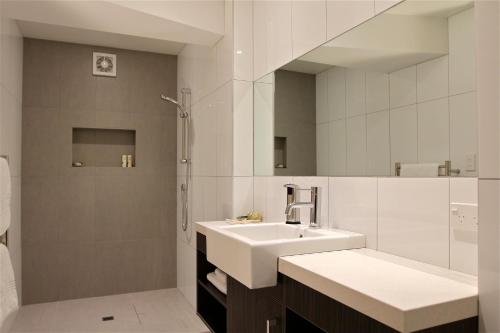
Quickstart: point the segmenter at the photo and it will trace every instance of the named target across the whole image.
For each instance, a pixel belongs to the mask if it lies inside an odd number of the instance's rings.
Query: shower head
[[[176,100],[170,97],[166,96],[163,94],[161,94],[161,99],[168,102],[175,104],[179,110],[182,118],[186,116],[186,113],[184,109],[183,105]]]
[[[172,98],[164,95],[165,94],[161,94],[161,99],[172,103],[175,104],[180,107],[181,106],[179,102]]]

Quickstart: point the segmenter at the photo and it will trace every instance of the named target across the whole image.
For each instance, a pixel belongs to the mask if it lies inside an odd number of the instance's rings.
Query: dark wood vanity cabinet
[[[220,292],[206,280],[206,275],[215,270],[215,266],[208,262],[206,256],[206,239],[204,235],[197,233],[197,313],[206,324],[212,332],[219,333],[325,333],[396,333],[399,332],[359,312],[284,275],[279,275],[277,287],[250,289],[228,275],[227,296]],[[478,333],[478,319],[475,317],[423,330],[415,333]]]
[[[197,313],[213,333],[221,333],[225,332],[244,333],[279,333],[283,332],[282,325],[282,287],[280,282],[276,287],[256,289],[250,289],[228,275],[227,296],[220,292],[207,281],[206,275],[217,268],[206,260],[206,239],[204,235],[197,233]]]
[[[258,289],[250,289],[240,283],[236,280],[229,277],[228,282],[227,310],[228,322],[227,321],[228,332],[254,333],[261,332],[278,333],[282,332],[282,291],[281,284],[275,287]]]
[[[285,332],[290,333],[306,332],[351,333],[397,333],[398,331],[353,309],[286,276],[282,276],[284,292],[285,324]],[[414,333],[478,333],[478,317],[474,317],[419,331]],[[307,326],[306,330],[300,329]]]

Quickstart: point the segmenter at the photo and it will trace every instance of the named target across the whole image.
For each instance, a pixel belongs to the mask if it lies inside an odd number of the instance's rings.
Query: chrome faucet
[[[310,208],[310,222],[309,226],[313,228],[319,228],[320,226],[318,219],[318,204],[319,188],[315,186],[310,188],[311,196],[311,202],[296,202],[288,203],[285,210],[285,214],[288,216],[290,214],[291,210],[295,208],[308,207]]]
[[[296,202],[296,195],[298,188],[298,186],[294,184],[285,184],[284,187],[286,188],[287,194],[287,206],[291,204]],[[290,209],[286,215],[286,223],[289,224],[300,224],[301,222],[296,209]]]

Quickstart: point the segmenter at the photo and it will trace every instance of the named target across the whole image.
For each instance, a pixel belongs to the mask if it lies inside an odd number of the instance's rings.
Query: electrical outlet
[[[450,203],[450,216],[451,228],[456,229],[464,230],[477,231],[478,227],[478,211],[477,204],[459,203]]]
[[[476,154],[472,153],[468,153],[470,154],[466,154],[466,171],[475,171],[476,169]]]

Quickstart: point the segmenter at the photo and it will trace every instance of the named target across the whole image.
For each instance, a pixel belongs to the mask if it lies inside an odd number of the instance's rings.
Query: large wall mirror
[[[407,0],[254,82],[254,174],[260,176],[448,176],[477,177],[477,122],[475,82],[474,10],[472,1],[431,1]]]

